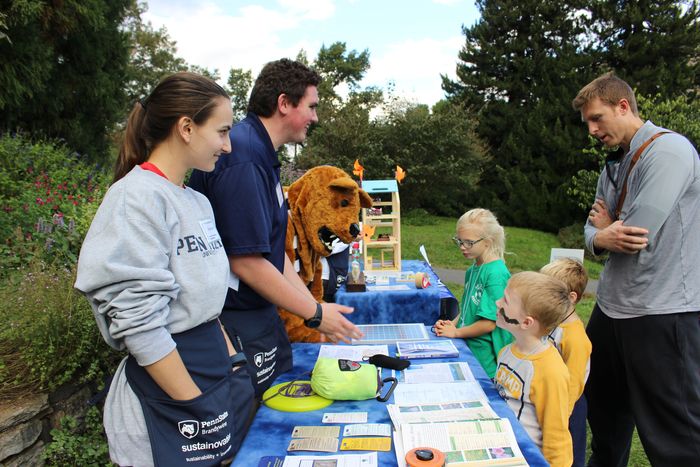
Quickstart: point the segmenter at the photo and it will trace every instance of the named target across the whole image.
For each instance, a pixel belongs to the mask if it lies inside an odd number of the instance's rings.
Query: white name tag
[[[228,287],[234,290],[234,291],[238,291],[239,290],[239,286],[240,280],[238,276],[229,270],[229,272]]]
[[[284,196],[282,188],[280,183],[278,182],[276,189],[279,206],[281,208],[284,202]]]
[[[213,219],[207,219],[199,222],[202,232],[210,245],[217,243],[221,244],[221,239],[216,228],[215,223]]]

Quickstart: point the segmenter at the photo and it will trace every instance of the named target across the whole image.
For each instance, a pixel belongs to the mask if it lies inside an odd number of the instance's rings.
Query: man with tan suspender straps
[[[587,328],[592,345],[591,370],[585,391],[589,403],[588,418],[592,434],[592,454],[588,466],[627,466],[632,434],[635,424],[649,461],[655,466],[699,465],[700,451],[700,163],[696,149],[686,138],[640,119],[633,91],[626,82],[608,72],[580,90],[573,103],[591,134],[609,148],[619,147],[619,159],[609,158],[598,182],[596,197],[585,226],[586,245],[594,254],[609,253],[597,292],[597,302]]]

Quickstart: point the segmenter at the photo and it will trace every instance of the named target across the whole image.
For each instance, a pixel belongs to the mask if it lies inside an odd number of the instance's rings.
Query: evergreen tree
[[[125,79],[128,56],[128,37],[121,28],[131,0],[94,0],[88,3],[78,0],[66,0],[59,2],[49,2],[38,0],[1,0],[0,9],[6,13],[7,39],[0,41],[0,89],[0,130],[13,131],[18,130],[64,140],[69,147],[99,159],[106,156],[108,131],[122,115],[124,98],[123,84]]]
[[[477,4],[482,18],[471,28],[462,28],[467,40],[459,55],[457,74],[458,80],[453,82],[443,76],[443,87],[451,100],[462,103],[474,111],[479,117],[478,134],[487,141],[494,159],[481,180],[478,203],[497,212],[503,223],[550,230],[555,230],[571,222],[577,214],[575,205],[566,198],[565,187],[571,175],[581,168],[594,163],[581,156],[581,148],[586,145],[585,130],[581,129],[580,117],[571,110],[570,102],[583,82],[593,77],[593,57],[585,52],[587,35],[585,15],[580,15],[582,4],[577,0],[554,2],[543,0],[478,0]]]
[[[629,82],[641,96],[661,95],[670,98],[683,94],[696,94],[700,88],[700,8],[697,1],[659,0],[594,0],[591,5],[593,30],[598,38],[597,51],[603,58],[603,66],[615,71],[617,75]]]

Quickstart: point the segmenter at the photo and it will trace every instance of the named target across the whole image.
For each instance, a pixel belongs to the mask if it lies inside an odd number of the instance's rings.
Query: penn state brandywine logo
[[[261,352],[254,355],[254,362],[255,364],[258,368],[261,367],[264,361],[264,354],[265,353]]]
[[[199,422],[195,420],[186,420],[178,422],[178,428],[180,433],[186,438],[191,439],[198,435],[199,431]]]

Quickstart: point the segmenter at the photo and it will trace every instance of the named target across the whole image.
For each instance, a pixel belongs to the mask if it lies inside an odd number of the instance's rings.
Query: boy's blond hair
[[[540,336],[545,335],[561,323],[570,307],[569,294],[568,288],[564,282],[551,276],[532,271],[515,273],[508,282],[508,288],[515,290],[521,300],[526,314],[537,320],[542,328]]]
[[[580,301],[585,291],[588,280],[588,276],[585,268],[581,262],[575,259],[569,258],[558,258],[541,268],[539,272],[563,281],[567,286],[570,292],[575,292],[577,296],[576,303]]]
[[[505,248],[505,232],[503,228],[498,222],[497,218],[490,210],[481,208],[475,208],[464,213],[457,222],[456,231],[471,224],[478,225],[483,231],[484,238],[490,240],[490,246],[488,251],[497,257],[503,259]]]
[[[634,116],[639,116],[638,112],[638,108],[634,92],[628,83],[618,77],[611,71],[598,77],[582,88],[572,102],[572,106],[574,110],[579,111],[586,105],[598,97],[604,103],[615,107],[621,99],[626,99]]]

